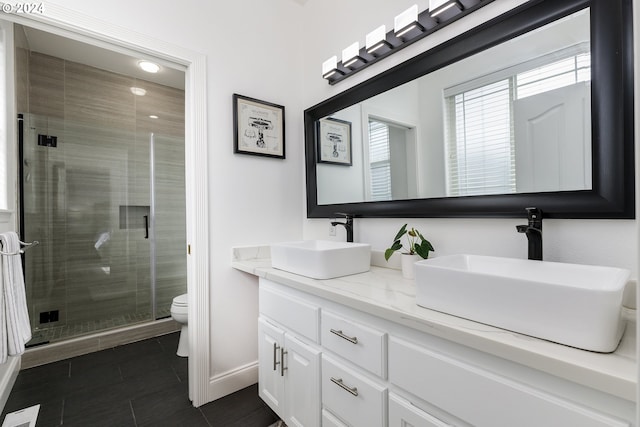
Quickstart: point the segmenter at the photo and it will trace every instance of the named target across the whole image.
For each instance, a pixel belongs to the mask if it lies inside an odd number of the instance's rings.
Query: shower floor
[[[32,332],[32,338],[26,345],[26,347],[31,347],[94,333],[150,321],[152,318],[151,313],[133,313],[112,318],[93,321],[70,323],[63,325],[34,329]],[[156,311],[157,319],[170,317],[170,309]]]

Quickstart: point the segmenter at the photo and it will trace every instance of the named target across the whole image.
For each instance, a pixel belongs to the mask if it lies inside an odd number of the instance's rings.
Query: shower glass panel
[[[122,129],[103,128],[36,115],[25,115],[23,145],[24,239],[41,241],[40,250],[25,254],[25,271],[32,329],[36,331],[53,326],[62,335],[74,335],[151,319],[152,313],[149,292],[149,242],[146,238],[142,213],[149,211],[149,185],[148,168],[138,167],[141,148],[132,133]],[[133,205],[142,209],[121,213],[121,207],[127,208]],[[146,194],[141,190],[140,180],[146,180]],[[141,217],[132,217],[133,212]]]
[[[154,169],[153,173],[154,189],[154,245],[152,249],[155,254],[155,284],[153,288],[155,292],[155,308],[156,318],[170,317],[170,307],[175,296],[186,292],[186,285],[187,269],[185,252],[186,248],[185,178],[184,161],[179,162],[175,159],[184,159],[184,137],[163,133],[154,132]]]
[[[23,183],[23,236],[26,241],[39,240],[39,249],[24,253],[29,312],[35,339],[33,343],[48,342],[170,316],[171,299],[186,291],[184,164],[184,139],[180,136],[181,128],[173,135],[152,119],[138,120],[134,133],[122,128],[104,127],[33,114],[23,114],[22,169]]]
[[[138,68],[139,55],[122,53],[53,35],[27,26],[15,25],[15,89],[18,114],[20,194],[20,232],[23,241],[40,241],[39,245],[23,255],[27,301],[34,339],[26,345],[30,346],[169,317],[172,298],[187,292],[185,188],[185,113],[184,72],[165,63],[156,75],[147,73]],[[171,329],[167,323],[161,330]]]
[[[24,46],[16,48],[16,104],[22,117],[18,124],[22,131],[19,143],[21,183],[20,231],[24,241],[38,240],[41,244],[24,254],[25,280],[29,312],[34,338],[28,346],[169,317],[172,298],[187,292],[184,145],[184,74],[165,67],[155,82],[125,73],[140,74],[127,68],[127,64],[135,64],[137,59],[132,57],[113,58],[112,71],[34,50],[29,42],[47,39],[51,36],[30,28],[22,27]],[[112,54],[92,46],[84,46],[86,59]],[[76,42],[72,50],[81,48]]]

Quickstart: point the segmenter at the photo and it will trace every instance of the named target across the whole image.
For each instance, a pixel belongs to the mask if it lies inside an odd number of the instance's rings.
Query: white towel
[[[1,255],[1,261],[2,276],[0,308],[2,312],[0,319],[0,363],[4,363],[9,355],[18,355],[24,353],[25,345],[32,337],[28,313],[24,280],[20,255]],[[0,243],[2,243],[2,252],[13,253],[20,251],[19,238],[15,232],[0,233]]]

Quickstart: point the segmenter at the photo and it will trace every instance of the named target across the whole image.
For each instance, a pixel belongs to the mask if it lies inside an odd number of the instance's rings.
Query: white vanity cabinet
[[[285,422],[288,426],[305,427],[316,427],[321,425],[320,416],[320,372],[321,354],[319,348],[309,341],[309,337],[295,330],[302,330],[317,338],[318,308],[276,292],[261,292],[265,297],[265,305],[261,304],[261,312],[258,320],[259,348],[259,395]],[[270,316],[286,321],[282,325]],[[298,315],[303,324],[293,321]]]
[[[260,395],[289,426],[366,427],[483,427],[540,427],[630,427],[636,410],[633,402],[555,376],[436,336],[380,317],[373,312],[357,310],[325,297],[306,292],[303,285],[298,289],[260,278],[259,359]]]

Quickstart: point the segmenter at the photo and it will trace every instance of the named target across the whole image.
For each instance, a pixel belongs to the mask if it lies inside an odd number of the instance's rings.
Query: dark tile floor
[[[236,427],[266,427],[277,421],[277,417],[258,396],[257,384],[195,409],[188,398],[187,377],[187,359],[175,355],[179,332],[159,337],[20,371],[2,415],[2,421],[7,413],[37,404],[41,404],[37,425],[44,427],[54,426],[113,427],[143,426]]]

